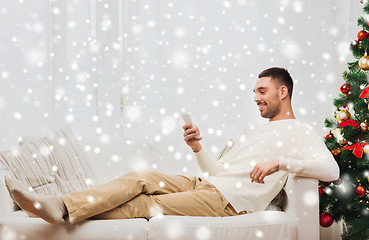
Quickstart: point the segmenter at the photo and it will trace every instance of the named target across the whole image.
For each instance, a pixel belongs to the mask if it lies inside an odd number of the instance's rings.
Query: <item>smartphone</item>
[[[182,114],[182,117],[185,123],[186,124],[191,123],[191,127],[190,128],[194,127],[195,125],[193,122],[191,117],[190,114]],[[193,138],[198,139],[201,138],[199,137],[201,136],[197,136]]]

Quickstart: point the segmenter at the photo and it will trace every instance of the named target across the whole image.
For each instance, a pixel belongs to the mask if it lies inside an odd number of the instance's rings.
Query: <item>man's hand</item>
[[[272,160],[256,164],[252,171],[250,173],[251,182],[264,183],[263,179],[267,176],[279,170],[279,159],[274,159]]]
[[[200,135],[200,133],[199,129],[195,126],[193,128],[189,128],[191,127],[191,123],[183,125],[183,128],[185,132],[184,135],[184,139],[188,146],[189,145],[195,153],[200,151],[202,147],[199,141],[203,139],[202,137],[197,138],[197,139],[193,137],[196,137]]]

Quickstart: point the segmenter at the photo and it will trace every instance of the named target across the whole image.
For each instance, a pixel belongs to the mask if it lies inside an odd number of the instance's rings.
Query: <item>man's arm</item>
[[[324,181],[333,181],[338,179],[340,170],[337,163],[325,145],[321,137],[314,130],[310,130],[300,140],[299,154],[303,157],[300,159],[288,158],[284,157],[257,164],[251,172],[250,175],[251,180],[260,183],[264,183],[263,178],[279,170],[283,170],[290,173],[294,173],[298,176],[314,178]]]
[[[195,154],[198,163],[200,167],[203,172],[207,172],[210,175],[215,175],[220,172],[223,171],[221,164],[210,157],[210,156],[202,147],[199,141],[202,140],[202,137],[198,138],[194,138],[200,135],[200,131],[199,130],[196,126],[192,128],[188,128],[192,125],[190,124],[184,124],[183,128],[185,132],[184,135],[184,139],[188,146],[189,145]]]

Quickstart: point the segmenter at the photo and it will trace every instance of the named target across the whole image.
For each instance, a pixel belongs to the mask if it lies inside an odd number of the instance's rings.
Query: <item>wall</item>
[[[270,66],[283,66],[289,70],[295,81],[293,103],[296,117],[314,123],[324,137],[324,118],[333,116],[333,98],[339,94],[339,88],[343,83],[341,76],[351,58],[348,48],[350,41],[356,39],[357,32],[356,21],[361,12],[362,5],[357,1],[334,0],[320,1],[248,1],[244,0],[232,1],[170,1],[166,0],[148,1],[139,0],[123,1],[100,1],[56,0],[19,1],[1,0],[0,17],[1,32],[0,43],[0,137],[1,150],[17,144],[18,138],[27,135],[43,135],[70,123],[75,133],[82,138],[100,137],[107,144],[113,136],[126,139],[128,144],[136,138],[158,143],[164,139],[169,139],[174,142],[182,142],[181,112],[191,112],[205,139],[218,140],[238,137],[240,129],[266,121],[259,116],[252,91],[259,72]]]

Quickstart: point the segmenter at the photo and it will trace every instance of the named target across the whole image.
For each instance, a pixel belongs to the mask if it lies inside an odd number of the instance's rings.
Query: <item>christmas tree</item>
[[[343,78],[345,82],[340,88],[342,93],[333,101],[334,105],[337,109],[335,112],[335,119],[325,119],[325,126],[331,130],[325,137],[326,145],[333,155],[340,167],[340,179],[334,182],[329,183],[325,182],[320,182],[319,190],[320,198],[320,222],[321,226],[326,227],[330,226],[333,221],[343,220],[345,228],[342,235],[342,239],[352,240],[369,239],[369,196],[368,192],[369,186],[369,132],[368,128],[369,116],[369,56],[367,56],[369,49],[369,18],[363,17],[358,18],[358,26],[363,29],[357,35],[358,39],[350,43],[350,47],[353,57],[357,60],[348,63],[348,69],[343,74]],[[364,3],[364,13],[369,15],[369,1]]]

